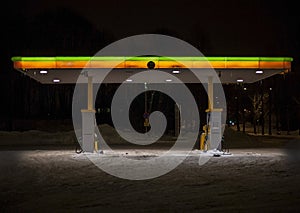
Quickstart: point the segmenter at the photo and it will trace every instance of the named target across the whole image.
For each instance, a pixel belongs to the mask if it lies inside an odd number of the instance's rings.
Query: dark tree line
[[[225,87],[227,97],[228,113],[228,120],[232,120],[236,125],[237,131],[245,131],[245,123],[251,123],[253,128],[253,133],[258,134],[279,134],[283,131],[289,132],[300,129],[300,95],[298,90],[297,83],[300,75],[294,71],[292,73],[285,75],[279,75],[251,84],[238,84]]]
[[[1,89],[0,96],[2,103],[0,107],[0,129],[11,130],[20,129],[16,123],[18,120],[35,119],[71,119],[71,104],[74,85],[43,85],[33,80],[19,72],[14,71],[11,56],[55,56],[60,55],[64,56],[81,55],[93,55],[102,48],[114,40],[113,35],[106,31],[97,29],[89,22],[70,10],[63,8],[56,8],[56,9],[45,12],[31,19],[27,18],[24,14],[16,12],[8,22],[8,28],[1,37],[2,44],[5,54],[1,59],[1,69],[0,76],[1,80],[0,89]],[[30,124],[23,128],[30,128]]]

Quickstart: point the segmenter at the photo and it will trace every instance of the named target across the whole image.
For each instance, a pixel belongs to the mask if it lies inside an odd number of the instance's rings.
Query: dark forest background
[[[10,60],[12,56],[91,56],[107,45],[125,36],[134,35],[131,33],[119,35],[113,31],[95,25],[81,15],[67,7],[57,7],[44,10],[34,16],[29,16],[22,8],[21,3],[16,10],[14,3],[9,3],[8,12],[3,14],[1,20],[6,23],[2,25],[1,40],[0,75],[0,130],[17,131],[36,129],[58,131],[65,127],[65,129],[72,128],[71,117],[71,104],[74,85],[43,85],[18,72],[13,69],[13,64]],[[231,85],[224,85],[228,107],[228,119],[242,125],[246,121],[252,123],[254,127],[266,122],[271,112],[273,129],[290,131],[300,129],[300,67],[299,63],[300,37],[300,26],[297,11],[288,6],[289,11],[284,10],[284,14],[290,14],[279,25],[285,33],[275,37],[274,41],[264,44],[265,40],[257,40],[257,45],[246,44],[238,48],[236,43],[231,43],[232,49],[226,46],[215,46],[213,37],[199,25],[195,25],[190,32],[184,32],[179,29],[170,28],[166,25],[146,30],[136,31],[140,34],[145,33],[157,33],[176,37],[185,40],[200,50],[206,56],[282,56],[293,57],[292,72],[286,75],[279,75],[263,81],[248,85],[235,84]],[[117,84],[103,86],[98,95],[102,101],[96,104],[98,122],[111,124],[110,115],[110,101]],[[174,105],[171,99],[163,98],[156,94],[154,100],[157,109],[161,109],[171,118],[174,114]],[[206,110],[206,95],[199,85],[188,85],[195,96],[201,111]],[[137,121],[142,118],[142,109],[140,117],[136,117]],[[218,40],[222,40],[223,36],[219,35]],[[167,110],[165,106],[173,106]],[[142,95],[137,102],[142,101]],[[248,32],[241,32],[242,36]],[[262,30],[256,33],[264,33]],[[171,124],[169,128],[173,128]]]

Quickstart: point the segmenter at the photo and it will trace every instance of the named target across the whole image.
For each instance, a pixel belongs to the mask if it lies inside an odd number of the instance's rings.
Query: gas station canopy
[[[127,80],[135,81],[132,75],[148,70],[147,73],[141,73],[142,76],[147,76],[143,83],[163,83],[178,79],[185,83],[199,83],[199,78],[202,83],[207,82],[208,106],[207,113],[207,129],[212,129],[212,131],[207,131],[207,142],[211,148],[215,149],[222,139],[222,119],[223,107],[214,108],[214,83],[216,71],[220,79],[221,83],[251,83],[271,76],[276,74],[289,72],[291,69],[292,58],[284,57],[157,57],[153,56],[149,57],[100,57],[13,57],[14,68],[36,80],[44,84],[62,83],[63,84],[73,83],[87,83],[87,109],[81,109],[81,133],[77,133],[82,137],[81,147],[84,152],[91,152],[98,151],[98,146],[95,145],[95,112],[93,104],[93,82],[116,83],[121,83]],[[169,74],[161,73],[157,73],[160,75],[154,75],[148,72],[165,72]],[[84,78],[78,78],[80,74],[84,74]],[[79,82],[78,79],[83,79],[83,81]],[[151,80],[149,76],[154,76]],[[167,77],[169,79],[162,79]]]
[[[57,83],[68,84],[72,84],[76,83],[78,77],[83,69],[90,70],[97,72],[97,76],[101,76],[101,70],[112,70],[105,78],[104,83],[121,83],[132,75],[142,71],[149,70],[147,65],[150,60],[156,64],[154,70],[167,72],[179,78],[186,83],[198,83],[199,81],[189,69],[196,71],[198,75],[206,78],[211,75],[212,68],[217,72],[222,83],[237,83],[235,82],[252,83],[276,74],[286,73],[291,70],[291,63],[293,59],[289,57],[170,57],[159,57],[154,56],[140,57],[103,56],[89,57],[85,56],[81,57],[58,56],[56,57],[12,57],[14,68],[36,80],[44,84],[52,84]]]

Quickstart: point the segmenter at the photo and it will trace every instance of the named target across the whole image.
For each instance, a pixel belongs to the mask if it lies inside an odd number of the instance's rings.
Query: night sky
[[[192,0],[178,1],[101,1],[97,0],[83,1],[76,0],[70,1],[65,0],[57,1],[21,1],[17,4],[13,1],[8,2],[8,8],[5,12],[6,18],[4,19],[14,25],[18,22],[31,21],[37,19],[40,15],[63,8],[70,10],[89,22],[100,31],[106,31],[112,34],[116,40],[131,35],[155,32],[166,32],[174,35],[194,44],[202,51],[206,52],[210,55],[268,55],[293,56],[297,52],[296,48],[299,48],[299,13],[295,5],[294,1],[284,1],[272,0],[262,1],[258,0],[244,1],[230,0],[196,1]],[[25,33],[31,33],[26,30],[18,33],[20,38]],[[200,49],[202,45],[204,50]]]
[[[2,55],[0,61],[0,97],[2,101],[0,108],[0,129],[9,119],[29,118],[35,109],[29,109],[30,113],[23,108],[31,102],[33,106],[43,101],[47,105],[46,101],[42,99],[34,99],[35,96],[47,96],[41,92],[37,93],[36,91],[46,91],[48,95],[50,90],[55,94],[55,89],[42,86],[30,79],[26,79],[13,69],[10,58],[17,55],[28,56],[81,55],[93,55],[105,46],[117,40],[137,34],[154,33],[169,35],[185,40],[196,47],[206,56],[280,56],[293,57],[292,72],[288,85],[288,93],[300,100],[300,96],[297,87],[300,77],[299,73],[300,27],[300,14],[294,1],[288,0],[284,1],[274,0],[253,0],[249,1],[231,0],[194,1],[190,0],[180,1],[101,1],[97,0],[83,1],[76,0],[44,1],[26,0],[28,1],[9,1],[2,5],[1,19],[2,23],[1,37]],[[69,89],[63,88],[61,92]]]

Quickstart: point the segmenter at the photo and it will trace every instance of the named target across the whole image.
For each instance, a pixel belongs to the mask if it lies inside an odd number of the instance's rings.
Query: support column
[[[222,127],[221,118],[221,114],[223,110],[221,109],[216,109],[214,108],[214,104],[213,77],[209,75],[208,80],[208,91],[207,89],[208,97],[208,109],[206,110],[207,116],[207,129],[208,139],[207,143],[209,143],[209,149],[216,149],[221,150],[222,130],[221,125]]]
[[[81,145],[83,152],[94,152],[95,146],[95,111],[93,108],[93,85],[92,80],[93,80],[92,76],[88,76],[88,80],[87,103],[87,109],[85,109],[81,110],[82,114],[82,145]]]

